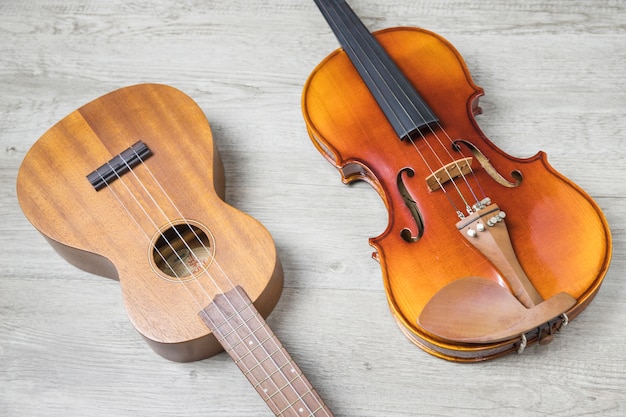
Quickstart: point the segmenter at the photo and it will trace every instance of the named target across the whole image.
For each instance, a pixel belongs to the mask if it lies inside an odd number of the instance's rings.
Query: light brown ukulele
[[[192,99],[176,89],[162,85],[146,84],[120,89],[95,100],[70,114],[45,133],[29,150],[18,172],[17,195],[24,214],[67,261],[86,271],[119,280],[127,312],[133,325],[159,355],[174,361],[192,361],[209,357],[225,349],[276,416],[332,416],[329,410],[264,320],[278,301],[282,289],[283,273],[271,236],[259,222],[223,202],[224,176],[222,164],[213,142],[210,127],[202,111]]]

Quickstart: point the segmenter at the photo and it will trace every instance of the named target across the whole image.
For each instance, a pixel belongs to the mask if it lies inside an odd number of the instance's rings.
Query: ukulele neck
[[[254,306],[243,289],[238,286],[230,291],[217,295],[213,301],[201,311],[200,316],[259,394],[276,416],[301,416],[332,417],[332,414],[294,361]]]
[[[400,139],[404,139],[415,135],[419,129],[438,121],[437,117],[376,39],[368,30],[347,3],[343,0],[314,0],[352,63]]]

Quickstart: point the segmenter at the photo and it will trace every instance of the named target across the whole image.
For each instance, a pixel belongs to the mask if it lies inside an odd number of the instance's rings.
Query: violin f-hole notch
[[[491,163],[488,158],[484,155],[480,149],[475,146],[472,142],[462,139],[457,139],[452,142],[452,146],[455,151],[461,152],[461,144],[465,145],[471,152],[480,165],[491,178],[499,184],[508,188],[514,188],[519,186],[524,178],[520,170],[513,170],[510,174],[514,181],[510,181],[497,171],[495,167]]]
[[[397,187],[415,223],[416,233],[413,233],[411,229],[407,226],[402,229],[400,235],[405,241],[410,243],[415,242],[421,238],[424,232],[424,225],[422,217],[417,206],[417,204],[410,194],[403,180],[403,174],[410,178],[414,176],[415,174],[414,170],[410,168],[404,168],[397,174]]]

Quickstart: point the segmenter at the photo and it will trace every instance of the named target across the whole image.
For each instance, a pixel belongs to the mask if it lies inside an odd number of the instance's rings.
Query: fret
[[[260,358],[255,357],[253,350],[249,352],[245,355],[240,358],[240,361],[248,360],[254,362],[252,367],[248,367],[249,371],[250,372],[263,365],[264,362],[270,360],[278,367],[281,368],[287,364],[280,365],[276,360],[274,356],[277,352],[282,352],[281,348],[277,347],[275,350]],[[253,357],[249,357],[249,355],[253,355]]]
[[[237,363],[241,361],[246,360],[247,357],[253,353],[253,350],[249,350],[249,351],[239,356],[240,357],[236,360],[234,361]],[[277,348],[277,349],[270,353],[269,354],[270,358],[271,357],[276,354],[275,353],[280,351],[280,348]]]
[[[236,363],[241,361],[256,364],[257,366],[269,359],[275,359],[274,355],[281,350],[280,345],[273,336],[269,335],[263,340],[259,341],[258,333],[242,339],[229,347],[228,350]],[[262,329],[266,334],[266,328]]]
[[[211,303],[201,311],[199,315],[268,406],[276,416],[318,416],[333,417],[331,413],[305,376],[253,305],[243,289],[238,286],[228,292],[217,295]]]
[[[307,392],[305,395],[295,401],[288,404],[282,409],[279,411],[279,415],[311,416],[332,416],[327,407],[320,403],[319,399],[314,392]]]
[[[256,361],[254,367],[245,366],[248,370],[243,372],[245,375],[252,374],[262,378],[256,380],[263,381],[269,379],[277,383],[282,383],[288,380],[288,373],[284,373],[285,369],[292,363],[288,362],[280,365],[273,360],[273,358],[268,358],[261,361]],[[289,373],[293,367],[287,370]]]
[[[363,24],[350,7],[344,0],[314,0],[352,63],[400,139],[404,139],[413,135],[421,128],[438,121],[437,117],[424,100],[411,84],[385,50]]]
[[[262,340],[258,340],[263,336],[259,335],[259,331],[265,331],[265,327],[260,327],[254,330],[244,329],[238,332],[233,331],[228,337],[221,339],[230,346],[231,350],[235,351],[238,349],[252,350],[258,348],[259,346],[263,346],[272,340],[271,335]]]
[[[295,380],[302,375],[295,365],[294,361],[290,361],[280,366],[275,366],[270,369],[272,370],[262,369],[260,370],[266,375],[265,379],[260,384],[268,380],[272,380],[276,384],[280,383],[281,385],[280,389],[284,388],[290,384]],[[260,363],[255,369],[262,367]]]
[[[248,322],[256,317],[255,310],[250,309],[250,304],[245,304],[243,305],[230,303],[227,301],[222,301],[219,310],[222,315],[213,318],[216,327],[220,330],[220,335],[227,336],[232,332],[222,332],[221,328],[225,326],[230,327],[233,331],[247,325]],[[245,317],[247,313],[249,317]]]
[[[291,410],[296,412],[300,415],[305,415],[316,416],[316,413],[321,412],[326,412],[323,406],[318,405],[317,408],[309,408],[307,405],[300,402],[295,403],[291,404],[286,408],[278,413],[281,415],[284,415]],[[329,415],[325,413],[324,415]]]

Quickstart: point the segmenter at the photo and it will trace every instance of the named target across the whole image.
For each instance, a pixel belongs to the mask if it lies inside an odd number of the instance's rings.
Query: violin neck
[[[228,292],[217,295],[211,304],[201,311],[200,316],[259,394],[276,416],[303,416],[332,417],[332,414],[323,401],[257,310],[243,289],[238,286]]]
[[[314,0],[344,50],[400,139],[404,139],[414,134],[421,128],[431,123],[439,121],[437,117],[380,44],[364,25],[347,3],[343,0]]]

